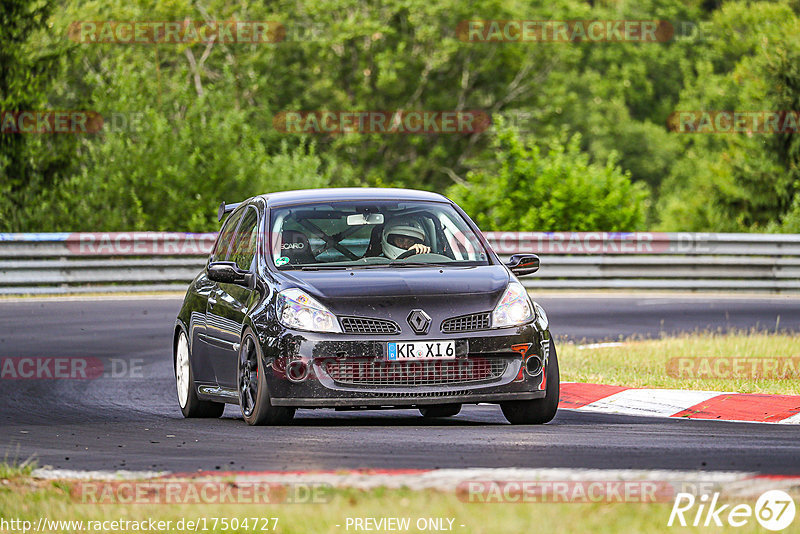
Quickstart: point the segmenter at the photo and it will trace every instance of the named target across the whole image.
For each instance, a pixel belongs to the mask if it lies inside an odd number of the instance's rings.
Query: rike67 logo
[[[711,526],[722,527],[724,522],[733,527],[741,527],[747,525],[754,518],[764,528],[771,531],[780,531],[792,524],[796,511],[795,504],[791,496],[782,490],[771,490],[760,495],[754,506],[747,504],[721,504],[719,500],[720,494],[716,492],[712,495],[704,494],[698,497],[690,493],[677,493],[668,521],[668,526],[678,525],[682,526],[707,527]]]

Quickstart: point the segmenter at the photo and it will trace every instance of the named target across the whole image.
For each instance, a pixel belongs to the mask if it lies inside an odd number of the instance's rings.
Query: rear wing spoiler
[[[229,204],[227,204],[223,201],[220,206],[218,210],[218,221],[221,221],[225,215],[235,210],[237,207],[241,205],[241,202]]]

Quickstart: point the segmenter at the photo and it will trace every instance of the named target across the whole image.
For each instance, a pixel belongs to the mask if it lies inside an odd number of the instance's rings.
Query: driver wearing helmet
[[[420,224],[415,221],[398,221],[391,221],[384,229],[382,235],[382,249],[384,256],[390,259],[396,259],[410,250],[412,254],[430,253],[430,247],[423,244],[425,236],[425,234]]]

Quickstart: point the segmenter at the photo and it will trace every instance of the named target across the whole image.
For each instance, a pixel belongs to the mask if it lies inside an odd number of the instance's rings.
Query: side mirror
[[[255,274],[242,270],[233,262],[213,262],[208,264],[207,270],[209,279],[214,282],[235,284],[252,289],[255,287]]]
[[[538,256],[533,254],[514,254],[505,265],[517,276],[522,276],[534,273],[539,269],[540,264],[540,260]]]

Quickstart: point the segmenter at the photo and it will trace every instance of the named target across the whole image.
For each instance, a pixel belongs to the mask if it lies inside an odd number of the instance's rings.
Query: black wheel
[[[560,381],[558,364],[555,346],[551,339],[549,359],[546,368],[546,394],[544,398],[521,401],[508,401],[500,404],[504,416],[511,424],[543,424],[552,420],[557,412],[559,399]]]
[[[197,390],[193,378],[191,366],[191,353],[186,333],[181,331],[176,345],[175,362],[176,387],[178,395],[179,405],[185,418],[216,418],[222,415],[225,405],[221,403],[200,400],[197,395]]]
[[[438,405],[420,406],[419,410],[422,416],[426,418],[438,418],[454,416],[460,412],[462,405],[460,404],[442,404]]]
[[[291,421],[295,412],[294,408],[273,406],[270,401],[263,364],[260,347],[250,329],[246,330],[241,343],[238,367],[238,390],[240,405],[244,419],[249,425],[276,425],[285,424]]]

